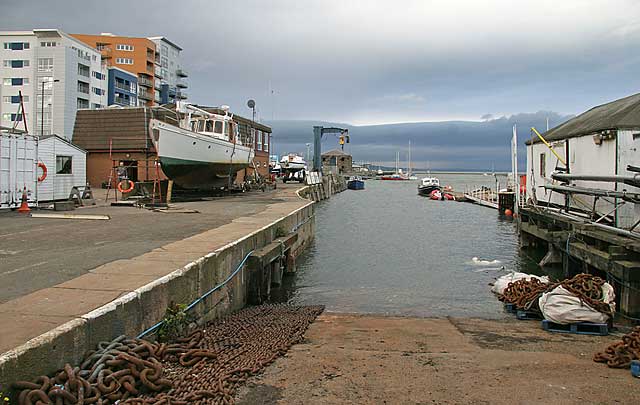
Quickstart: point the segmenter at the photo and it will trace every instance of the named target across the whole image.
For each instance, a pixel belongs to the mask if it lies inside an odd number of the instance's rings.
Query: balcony
[[[184,100],[188,98],[188,94],[184,92],[179,92],[178,94],[177,92],[176,98],[179,99]]]
[[[183,89],[188,87],[188,86],[184,81],[180,80],[178,80],[176,84],[176,87]]]
[[[155,77],[160,78],[164,78],[163,74],[162,76],[161,68],[157,67],[155,69]]]
[[[129,84],[116,81],[115,82],[114,87],[116,88],[127,92],[131,92],[131,85]]]
[[[143,76],[139,76],[138,79],[138,84],[145,87],[152,88],[153,86],[153,81]]]
[[[139,90],[138,95],[139,98],[141,99],[150,101],[153,100],[153,96],[151,92],[144,90]]]
[[[130,100],[126,98],[122,97],[116,97],[113,103],[124,106],[129,106],[130,104]]]
[[[177,69],[176,71],[176,75],[179,77],[188,77],[188,73],[183,69]]]
[[[154,89],[160,91],[162,88],[162,84],[161,80],[157,79],[154,82]]]

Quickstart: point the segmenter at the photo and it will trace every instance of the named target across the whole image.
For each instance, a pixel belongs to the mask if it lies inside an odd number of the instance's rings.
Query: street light
[[[42,81],[41,98],[41,132],[40,136],[44,136],[44,95],[45,83],[52,83],[52,91],[53,89],[53,83],[56,83],[61,81],[57,79],[53,79],[55,80]]]

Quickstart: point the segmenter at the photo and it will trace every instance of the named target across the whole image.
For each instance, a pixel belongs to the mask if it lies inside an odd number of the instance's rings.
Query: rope
[[[191,309],[200,302],[207,297],[217,290],[221,288],[227,284],[234,276],[240,272],[249,256],[255,251],[251,249],[233,272],[221,283],[211,289],[195,300],[185,308],[185,312]],[[141,338],[159,328],[164,322],[163,320],[160,321],[137,336],[137,338]]]

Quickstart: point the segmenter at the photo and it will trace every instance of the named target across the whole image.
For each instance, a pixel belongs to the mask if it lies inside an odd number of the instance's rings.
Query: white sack
[[[594,309],[578,298],[560,285],[553,290],[547,293],[542,294],[539,300],[539,307],[545,319],[558,324],[567,324],[580,322],[605,323],[609,320],[609,316]],[[615,312],[615,294],[613,288],[610,284],[606,283],[602,286],[604,302],[608,303],[612,311]]]
[[[514,271],[507,274],[498,278],[491,289],[492,292],[499,295],[503,294],[509,283],[517,281],[523,279],[531,279],[535,278],[545,283],[549,283],[549,278],[546,276],[537,276],[525,273],[517,272]]]

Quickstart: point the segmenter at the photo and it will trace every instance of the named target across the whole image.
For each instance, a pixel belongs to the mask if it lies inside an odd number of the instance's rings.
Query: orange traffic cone
[[[23,191],[22,198],[21,206],[18,208],[17,212],[22,213],[29,213],[31,210],[28,205],[27,201],[27,197],[26,186]]]

